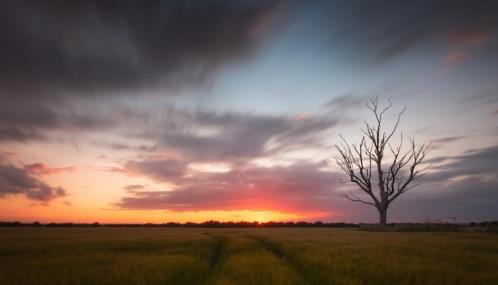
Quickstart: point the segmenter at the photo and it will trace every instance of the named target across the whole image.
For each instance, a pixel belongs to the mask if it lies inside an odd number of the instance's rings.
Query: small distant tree
[[[420,169],[420,165],[424,159],[428,148],[426,144],[417,145],[413,139],[409,139],[409,146],[403,151],[403,134],[400,132],[400,143],[396,146],[391,145],[391,140],[396,133],[402,116],[407,110],[406,105],[398,114],[392,128],[387,131],[383,129],[383,116],[392,106],[391,100],[383,109],[379,108],[379,98],[375,98],[365,105],[373,112],[376,121],[372,124],[365,121],[362,130],[363,136],[359,144],[349,144],[344,137],[340,135],[342,142],[334,146],[339,154],[335,157],[336,162],[349,178],[347,182],[355,184],[362,195],[358,196],[352,191],[343,196],[349,200],[373,206],[377,209],[379,216],[379,223],[383,228],[387,223],[387,212],[391,203],[401,195],[419,185],[413,182],[424,174],[427,168]]]

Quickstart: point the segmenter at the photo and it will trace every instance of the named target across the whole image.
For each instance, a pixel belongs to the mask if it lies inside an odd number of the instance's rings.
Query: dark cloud
[[[182,116],[189,118],[177,122],[175,127],[161,135],[161,145],[166,148],[175,150],[194,160],[216,160],[220,161],[227,160],[231,161],[252,159],[292,148],[316,146],[320,141],[319,137],[322,133],[339,125],[341,121],[338,117],[326,115],[311,116],[304,118],[296,118],[285,116],[276,116],[247,113],[225,112],[207,112],[198,110]]]
[[[494,1],[478,0],[474,1],[454,0],[430,1],[431,0],[411,1],[381,0],[383,1],[348,1],[340,4],[327,2],[326,6],[329,11],[329,18],[332,22],[332,29],[337,29],[344,42],[351,48],[372,54],[380,61],[390,59],[411,49],[430,43],[439,43],[458,48],[462,54],[467,54],[473,46],[487,43],[491,44],[487,48],[489,52],[494,52],[497,46],[498,18],[496,14],[498,3]]]
[[[266,24],[275,13],[279,5],[274,2],[246,2],[204,1],[195,3],[180,1],[75,1],[71,3],[56,0],[45,2],[22,0],[1,2],[0,16],[3,20],[0,32],[0,141],[23,142],[53,138],[53,131],[90,131],[107,129],[125,124],[128,119],[127,114],[118,114],[103,109],[95,99],[107,94],[120,94],[153,89],[173,91],[180,87],[208,85],[224,65],[247,57],[264,37]],[[108,146],[113,149],[136,148],[120,143]],[[94,107],[87,102],[97,102]],[[176,92],[162,92],[172,94]]]
[[[438,160],[447,163],[432,168],[430,172],[422,178],[422,185],[394,203],[392,216],[414,218],[420,219],[437,217],[443,219],[455,217],[460,221],[468,221],[498,219],[498,174],[498,146],[486,148],[471,150],[459,156],[442,158]]]
[[[159,86],[173,88],[183,85],[196,85],[209,82],[223,65],[248,56],[262,38],[265,23],[272,16],[277,6],[274,2],[252,1],[237,2],[227,1],[98,1],[38,1],[22,0],[18,1],[5,1],[1,2],[0,17],[3,23],[0,27],[0,96],[9,98],[23,96],[34,98],[46,95],[62,94],[66,96],[72,94],[100,95],[118,91]]]
[[[43,104],[30,104],[19,102],[19,104],[0,106],[0,141],[28,142],[34,140],[53,140],[57,133],[67,137],[71,134],[97,132],[115,134],[113,140],[89,138],[84,141],[93,145],[119,151],[126,150],[144,152],[154,152],[165,148],[182,152],[187,156],[202,160],[219,160],[260,156],[271,148],[275,151],[281,151],[285,148],[308,146],[318,143],[317,137],[322,133],[339,125],[343,119],[337,114],[329,113],[299,117],[237,112],[221,112],[198,109],[179,109],[167,103],[144,109],[125,107],[118,104],[86,104],[74,105],[61,103],[57,105]],[[130,143],[128,139],[136,139],[137,143]],[[272,140],[273,146],[267,145]]]
[[[436,162],[450,160],[452,161],[432,168],[431,171],[423,180],[430,181],[437,181],[439,182],[454,178],[458,178],[460,176],[473,176],[486,175],[494,177],[498,180],[498,167],[496,162],[498,161],[498,146],[481,149],[470,150],[459,156],[439,158]]]
[[[162,144],[168,148],[176,149],[190,157],[199,160],[218,160],[257,157],[263,153],[265,145],[270,138],[290,128],[291,121],[284,117],[259,115],[253,114],[243,114],[230,112],[224,113],[209,112],[200,111],[191,114],[191,121],[186,121],[180,132],[170,132],[165,134],[162,140]]]
[[[412,220],[421,221],[427,218],[436,218],[446,220],[454,217],[460,222],[491,220],[498,220],[498,210],[495,208],[498,203],[498,180],[486,179],[476,176],[470,176],[457,181],[441,181],[433,183],[422,184],[418,190],[414,190],[398,200],[391,207],[392,211],[390,216],[398,220]]]
[[[0,161],[0,199],[8,195],[24,195],[27,199],[43,202],[49,201],[53,199],[66,196],[66,191],[60,187],[51,187],[39,179],[31,175],[31,173],[25,169],[17,167],[5,161]]]
[[[60,102],[56,106],[45,102],[35,102],[12,99],[7,102],[0,104],[0,141],[10,141],[25,142],[33,140],[47,140],[50,136],[50,131],[82,131],[101,130],[109,128],[113,126],[115,121],[113,116],[100,114],[97,110],[78,110]]]

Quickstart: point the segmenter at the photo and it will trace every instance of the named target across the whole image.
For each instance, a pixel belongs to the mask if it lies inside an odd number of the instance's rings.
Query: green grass
[[[0,284],[220,284],[369,284],[425,284],[498,284],[498,234],[488,233],[440,232],[367,232],[343,229],[309,228],[270,229],[266,228],[232,229],[172,228],[0,228]]]

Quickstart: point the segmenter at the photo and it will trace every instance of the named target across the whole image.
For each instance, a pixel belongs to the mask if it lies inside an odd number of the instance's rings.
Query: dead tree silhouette
[[[363,136],[359,144],[349,144],[341,134],[342,143],[335,145],[338,154],[335,158],[336,162],[349,177],[348,183],[354,183],[359,188],[362,198],[351,191],[343,196],[349,200],[373,206],[377,209],[379,216],[379,223],[383,228],[387,223],[387,212],[391,203],[401,195],[417,186],[414,182],[426,172],[427,167],[420,169],[420,165],[424,159],[428,148],[426,144],[417,145],[414,139],[409,139],[410,145],[407,150],[403,150],[403,134],[400,132],[400,143],[396,146],[392,146],[391,140],[397,131],[401,118],[407,109],[406,105],[398,114],[393,127],[388,131],[383,130],[383,116],[392,106],[390,98],[386,107],[380,110],[378,96],[370,101],[365,105],[374,113],[375,121],[373,125],[365,121],[362,130]]]

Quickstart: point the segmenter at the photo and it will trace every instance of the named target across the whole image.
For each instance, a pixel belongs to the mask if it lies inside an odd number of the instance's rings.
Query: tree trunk
[[[379,224],[383,229],[387,224],[387,208],[381,207],[378,208],[379,216]]]

